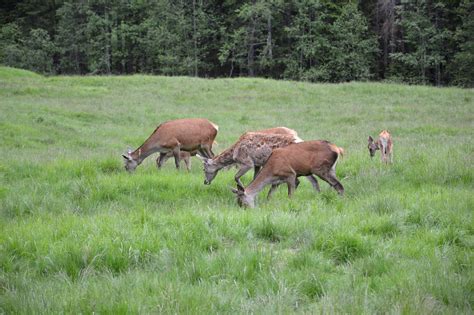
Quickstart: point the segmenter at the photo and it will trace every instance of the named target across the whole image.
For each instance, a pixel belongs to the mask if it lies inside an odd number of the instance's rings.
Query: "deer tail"
[[[344,155],[344,149],[333,144],[331,144],[331,148],[338,154],[338,158],[340,155],[341,159]]]
[[[343,158],[344,154],[344,149],[341,147],[337,147],[338,149],[338,155],[342,156],[340,157]]]

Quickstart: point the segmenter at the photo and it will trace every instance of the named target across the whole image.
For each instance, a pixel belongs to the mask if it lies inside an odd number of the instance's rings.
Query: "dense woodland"
[[[162,75],[184,75],[206,77],[224,77],[251,76],[319,82],[341,82],[353,80],[386,80],[421,84],[474,86],[474,2],[470,0],[369,0],[365,1],[293,0],[220,0],[153,0],[85,0],[77,1],[45,0],[3,0],[0,9],[0,64],[33,70],[45,74],[123,74],[144,73]]]

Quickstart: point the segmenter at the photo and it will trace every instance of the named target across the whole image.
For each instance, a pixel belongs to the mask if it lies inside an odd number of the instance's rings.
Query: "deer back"
[[[296,142],[295,136],[286,134],[269,134],[254,132],[248,132],[241,137],[234,147],[233,158],[236,162],[244,163],[250,160],[252,161],[254,165],[259,166],[263,165],[267,160],[271,154],[273,149],[284,147]]]
[[[265,165],[271,167],[273,173],[279,175],[284,175],[288,172],[294,172],[299,176],[304,176],[309,175],[316,170],[328,171],[334,164],[343,151],[338,147],[333,144],[323,140],[316,140],[312,141],[307,141],[290,145],[286,147],[275,149]]]

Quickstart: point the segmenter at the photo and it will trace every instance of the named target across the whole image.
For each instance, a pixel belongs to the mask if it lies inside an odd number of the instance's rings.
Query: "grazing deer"
[[[264,129],[266,130],[255,131],[261,133],[274,134],[287,134],[297,136],[297,131],[293,130],[286,127],[273,127],[275,128]],[[187,170],[190,171],[191,169],[191,162],[190,157],[196,155],[198,151],[189,152],[181,151],[180,156],[180,160],[184,160]],[[172,152],[167,153],[160,153],[160,154],[156,161],[159,170],[163,165],[170,158],[174,156]],[[259,172],[256,166],[256,172]]]
[[[291,133],[281,134],[268,133],[268,130],[264,130],[256,132],[248,132],[242,135],[236,143],[217,156],[211,159],[198,156],[202,160],[204,165],[205,179],[204,184],[209,185],[221,169],[235,164],[239,165],[239,169],[234,178],[238,186],[243,187],[240,178],[251,169],[254,168],[254,178],[256,177],[260,169],[265,163],[271,154],[273,149],[287,146],[293,143],[303,142],[297,135],[295,131],[287,128],[286,132],[291,131]],[[319,185],[315,177],[308,177],[315,190],[319,191]],[[275,131],[275,127],[269,130]],[[285,131],[280,128],[280,132]]]
[[[127,154],[122,155],[125,160],[125,169],[130,172],[134,171],[138,165],[142,163],[145,158],[154,153],[158,152],[166,154],[172,152],[175,162],[176,168],[179,169],[180,165],[180,155],[181,151],[190,152],[196,151],[201,153],[204,157],[212,158],[214,155],[212,151],[212,145],[217,134],[218,130],[218,126],[206,119],[194,118],[188,119],[181,119],[169,121],[161,124],[155,130],[143,144],[133,152],[130,149]]]
[[[391,135],[387,130],[382,130],[376,142],[370,135],[368,138],[368,147],[370,155],[372,158],[377,150],[381,150],[381,158],[382,162],[388,163],[388,161],[393,162],[393,143]]]
[[[239,206],[255,207],[255,196],[268,185],[272,185],[267,198],[270,198],[277,187],[282,183],[286,183],[288,187],[288,196],[291,197],[297,185],[297,177],[302,176],[316,175],[325,181],[341,195],[344,193],[344,188],[337,178],[335,169],[338,158],[343,154],[343,150],[335,145],[326,141],[308,141],[304,142],[292,144],[282,148],[275,149],[255,179],[250,184],[247,188],[238,187],[238,189],[231,189],[237,195]]]

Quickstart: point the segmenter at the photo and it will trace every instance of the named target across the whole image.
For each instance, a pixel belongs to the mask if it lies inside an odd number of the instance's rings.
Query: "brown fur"
[[[335,170],[336,163],[343,150],[330,142],[317,140],[319,141],[310,141],[293,144],[280,148],[274,150],[264,166],[257,176],[247,188],[232,191],[237,194],[240,205],[253,207],[255,203],[255,196],[267,185],[273,185],[268,194],[269,198],[278,185],[282,183],[287,183],[288,187],[288,194],[290,198],[296,186],[298,176],[303,176],[316,175],[328,183],[341,194],[345,191],[342,185],[336,177]]]
[[[213,159],[203,158],[206,179],[205,184],[210,184],[213,179],[219,170],[225,167],[235,164],[239,165],[239,170],[235,176],[235,179],[238,185],[243,186],[239,178],[252,168],[256,168],[255,176],[259,169],[266,161],[270,155],[273,149],[286,146],[293,143],[298,142],[299,138],[293,135],[285,134],[270,134],[258,132],[247,132],[241,136],[237,142]]]
[[[275,128],[270,128],[262,130],[257,131],[253,131],[253,132],[269,134],[285,134],[292,135],[296,137],[298,136],[296,131],[292,129],[285,127],[273,127]]]
[[[155,130],[143,144],[133,152],[128,152],[128,155],[124,155],[126,169],[132,171],[148,156],[156,152],[165,153],[172,152],[175,159],[176,168],[179,169],[180,155],[181,151],[191,152],[196,151],[207,157],[213,157],[212,146],[218,130],[218,126],[206,119],[196,118],[182,119],[169,121],[161,124]]]

